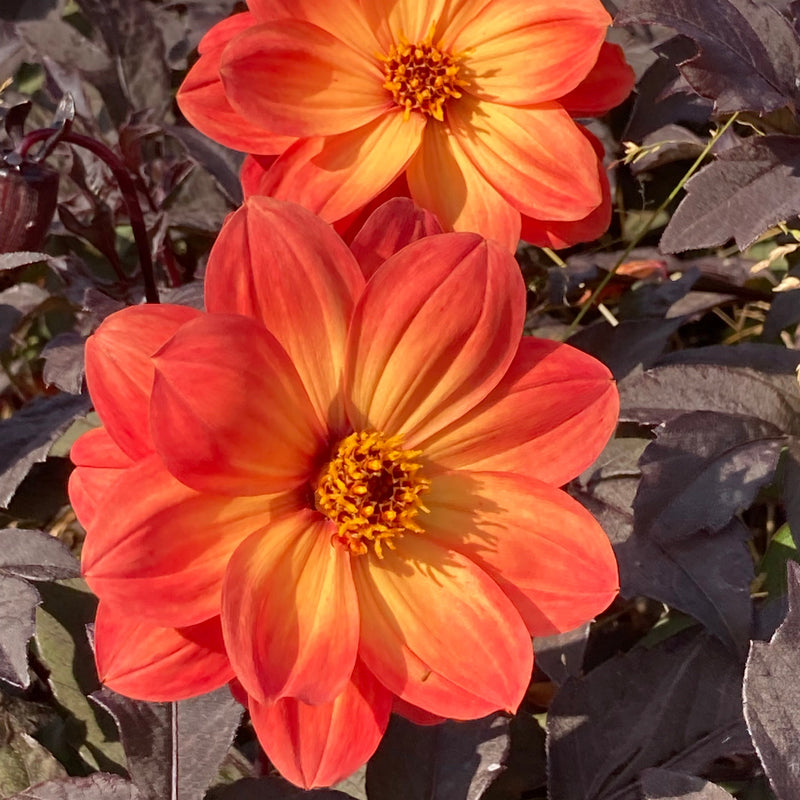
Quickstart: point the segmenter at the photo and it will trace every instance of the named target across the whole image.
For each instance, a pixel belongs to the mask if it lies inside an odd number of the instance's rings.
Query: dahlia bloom
[[[86,344],[86,376],[102,425],[79,438],[72,450],[71,501],[87,532],[82,558],[83,573],[100,602],[94,633],[100,679],[123,694],[154,701],[182,699],[234,681],[268,757],[289,780],[307,787],[332,784],[365,763],[378,744],[392,709],[418,721],[478,718],[499,709],[515,710],[523,697],[532,669],[531,637],[571,629],[603,610],[618,592],[617,569],[608,540],[592,516],[558,487],[578,474],[596,457],[614,428],[619,404],[615,384],[604,365],[567,345],[522,336],[526,292],[515,260],[501,245],[470,233],[438,233],[432,216],[397,198],[376,212],[348,249],[331,227],[298,205],[258,196],[228,218],[211,253],[206,276],[206,313],[175,305],[132,306],[108,317]]]
[[[603,41],[610,18],[599,0],[382,0],[248,0],[249,10],[218,23],[200,42],[200,57],[177,94],[186,119],[211,138],[251,154],[242,175],[246,194],[264,194],[300,203],[341,229],[378,194],[407,195],[434,213],[445,230],[474,231],[514,249],[520,236],[535,244],[559,247],[597,238],[609,225],[611,206],[601,144],[572,118],[605,113],[629,95],[634,77],[619,48]]]

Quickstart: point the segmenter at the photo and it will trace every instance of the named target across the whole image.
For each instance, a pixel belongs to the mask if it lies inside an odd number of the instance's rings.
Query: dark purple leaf
[[[648,150],[631,162],[631,170],[635,176],[653,170],[659,167],[676,161],[687,160],[694,161],[705,148],[707,142],[686,128],[676,124],[668,124],[644,136],[641,142],[642,147]]]
[[[545,747],[545,733],[535,716],[520,709],[510,720],[509,729],[511,740],[510,750],[505,762],[504,768],[485,793],[483,800],[507,800],[532,796],[535,791],[545,786],[547,779],[547,769]]]
[[[569,677],[577,677],[582,673],[583,659],[587,644],[590,624],[588,622],[570,631],[545,637],[534,637],[534,645],[535,661],[538,667],[542,669],[553,682],[560,685]]]
[[[800,566],[791,562],[788,567],[789,610],[785,620],[769,643],[753,642],[747,664],[744,683],[745,714],[748,727],[757,751],[778,800],[793,800],[800,795],[800,771],[797,758],[797,745],[800,740],[800,685],[798,678],[800,667]]]
[[[184,305],[203,311],[205,310],[204,299],[204,286],[202,281],[195,280],[176,288],[160,289],[159,294],[161,302],[173,304]]]
[[[309,800],[352,800],[350,795],[331,789],[306,791],[290,784],[281,778],[273,777],[267,777],[258,779],[244,779],[236,782],[226,789],[218,796],[218,800],[301,800],[305,798]]]
[[[41,354],[45,361],[43,376],[45,383],[56,386],[63,391],[72,394],[79,394],[82,388],[84,373],[84,356],[85,338],[76,332],[70,331],[58,335],[44,347]]]
[[[622,595],[627,598],[643,595],[665,603],[692,616],[703,623],[707,629],[737,652],[746,653],[752,627],[752,610],[750,587],[754,571],[752,559],[746,545],[751,535],[746,527],[736,519],[712,537],[703,532],[680,542],[662,542],[633,534],[634,520],[632,505],[639,483],[638,460],[648,441],[640,439],[616,439],[611,441],[594,465],[576,483],[573,493],[595,516],[611,539],[619,564]]]
[[[14,796],[8,800],[142,800],[132,783],[118,776],[102,773],[97,773],[88,777],[82,778],[67,778],[50,781],[32,787]]]
[[[795,76],[800,73],[800,42],[789,21],[773,8],[747,0],[705,0],[701,3],[691,0],[629,0],[616,20],[618,24],[643,23],[665,25],[692,39],[699,49],[698,55],[678,65],[682,74],[699,95],[715,100],[715,112],[722,114],[745,110],[763,114],[787,106],[794,108],[798,95]]]
[[[659,424],[691,411],[707,411],[753,417],[766,421],[786,434],[800,431],[800,394],[794,374],[772,373],[744,367],[702,363],[672,363],[628,376],[619,386],[621,398],[620,420],[652,425]],[[733,352],[736,348],[725,348]]]
[[[656,430],[656,440],[646,448],[640,461],[642,478],[633,504],[636,534],[664,543],[677,541],[703,529],[713,532],[720,530],[736,513],[749,507],[760,489],[772,480],[786,437],[773,425],[757,418],[704,411],[697,411],[681,415],[662,424]]]
[[[20,688],[26,688],[29,684],[27,653],[27,645],[35,630],[35,610],[41,601],[37,590],[25,581],[15,577],[0,574],[0,679]]]
[[[367,795],[372,800],[478,800],[500,773],[508,755],[510,743],[508,717],[497,714],[479,720],[464,722],[450,721],[432,726],[418,726],[398,716],[393,716],[386,733],[367,767]]]
[[[89,397],[64,394],[53,396],[39,396],[21,410],[8,419],[0,421],[0,441],[4,442],[0,454],[0,506],[7,506],[15,491],[35,463],[44,461],[53,443],[69,426],[76,418],[88,412],[90,408]]]
[[[92,694],[92,698],[112,715],[117,723],[127,758],[128,772],[144,800],[201,800],[231,744],[243,712],[242,708],[231,696],[226,686],[214,692],[177,703],[148,703],[132,700],[105,689]]]
[[[32,252],[19,251],[15,252],[5,253],[0,254],[0,271],[12,269],[37,263],[50,260],[50,256],[44,253]]]
[[[670,338],[682,324],[682,319],[661,320],[657,319],[625,320],[615,327],[604,321],[595,323],[582,329],[568,339],[568,343],[594,356],[608,366],[616,379],[621,380],[638,366],[646,368],[652,365],[663,352]]]
[[[0,573],[7,573],[17,577],[43,581],[58,580],[80,576],[79,563],[64,544],[53,536],[42,531],[13,528],[0,530]]]
[[[772,375],[784,375],[775,385],[783,392],[789,392],[792,382],[796,380],[795,372],[800,362],[800,352],[777,345],[749,342],[736,345],[715,345],[704,347],[686,349],[667,354],[658,360],[660,365],[673,364],[711,364],[747,368]]]
[[[787,452],[784,464],[784,476],[782,497],[790,530],[800,532],[800,440],[793,437],[788,440]]]
[[[764,340],[774,340],[779,338],[781,331],[800,322],[800,290],[792,290],[775,293],[765,320],[762,335]]]
[[[681,773],[663,769],[649,769],[642,772],[641,781],[643,800],[734,800],[733,796],[720,787],[702,779]]]
[[[640,800],[638,782],[640,774],[650,767],[666,767],[696,774],[718,759],[750,752],[751,746],[742,714],[741,701],[742,665],[722,644],[704,634],[688,630],[650,649],[640,648],[604,663],[584,678],[567,680],[556,696],[548,712],[549,796],[554,800]]]
[[[771,135],[751,138],[741,145],[720,153],[716,161],[704,168],[686,183],[686,196],[672,217],[660,241],[660,247],[666,253],[718,246],[733,238],[740,250],[744,250],[772,225],[796,215],[800,206],[800,136]]]

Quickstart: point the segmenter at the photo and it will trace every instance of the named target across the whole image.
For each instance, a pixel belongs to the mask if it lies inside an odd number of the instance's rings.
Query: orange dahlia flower
[[[519,706],[532,669],[531,637],[571,629],[603,610],[617,593],[618,575],[609,541],[591,515],[558,487],[588,467],[613,432],[619,406],[615,384],[604,365],[567,345],[522,336],[525,288],[515,260],[501,245],[469,233],[439,233],[432,217],[398,198],[377,211],[348,249],[330,226],[296,204],[259,196],[229,217],[212,251],[206,274],[206,312],[170,305],[130,307],[108,317],[86,344],[86,376],[102,425],[77,440],[69,494],[87,535],[81,561],[86,579],[101,601],[95,631],[99,675],[113,690],[147,700],[175,700],[210,690],[236,678],[266,753],[286,778],[306,787],[334,783],[366,761],[378,744],[392,708],[414,719],[473,718]]]
[[[299,202],[331,222],[348,220],[380,193],[409,194],[418,204],[432,211],[445,229],[477,231],[514,249],[521,235],[532,243],[558,247],[598,237],[609,225],[611,206],[600,144],[571,117],[601,114],[620,103],[630,92],[634,76],[618,47],[603,43],[610,17],[597,0],[343,0],[249,0],[249,11],[219,22],[200,43],[200,57],[178,92],[178,103],[188,120],[207,135],[232,147],[261,157],[249,160],[243,173],[244,191]]]

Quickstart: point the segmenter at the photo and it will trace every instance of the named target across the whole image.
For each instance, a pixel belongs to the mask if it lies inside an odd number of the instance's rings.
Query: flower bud
[[[13,163],[15,153],[0,158],[0,253],[38,250],[48,230],[56,206],[58,190],[58,173],[42,165],[24,161],[18,165]]]

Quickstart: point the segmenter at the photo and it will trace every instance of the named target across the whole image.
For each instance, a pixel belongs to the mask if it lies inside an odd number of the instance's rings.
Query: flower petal
[[[559,98],[559,102],[573,116],[601,116],[620,104],[628,97],[635,83],[635,74],[625,58],[624,52],[619,45],[603,42],[597,61],[590,72],[578,86],[567,94]]]
[[[447,0],[388,0],[361,0],[362,9],[370,27],[375,33],[385,52],[403,36],[410,42],[418,42],[425,38],[433,24],[441,17]]]
[[[350,246],[366,279],[369,279],[385,260],[408,244],[426,236],[442,233],[442,228],[432,213],[415,205],[409,198],[397,197],[383,204],[371,215],[356,235]]]
[[[435,467],[448,469],[468,467],[473,470],[516,472],[556,485],[561,485],[576,477],[594,461],[614,432],[619,411],[619,397],[611,373],[599,360],[570,346],[549,340],[523,337],[516,356],[504,378],[487,398],[457,421],[417,445]]]
[[[494,238],[514,253],[520,237],[520,213],[492,187],[465,153],[457,140],[444,125],[427,125],[422,147],[408,165],[407,176],[411,195],[418,204],[433,211],[446,230],[476,231],[487,238]]]
[[[70,475],[68,488],[70,501],[77,516],[83,526],[88,527],[93,517],[97,506],[114,483],[124,471],[135,463],[114,442],[102,426],[87,431],[74,444],[70,452],[70,458],[76,467]]]
[[[235,498],[211,494],[200,494],[180,483],[164,468],[157,456],[151,456],[126,471],[116,482],[98,507],[86,538],[81,556],[83,573],[94,593],[117,612],[131,614],[157,626],[182,627],[197,624],[219,614],[223,576],[228,562],[235,549],[252,533],[263,529],[273,517],[291,507],[295,499],[291,495]]]
[[[109,435],[128,457],[135,460],[153,452],[153,445],[149,435],[149,406],[153,380],[153,367],[150,357],[185,323],[201,315],[200,311],[187,307],[167,304],[149,305],[127,307],[107,317],[86,343],[86,378],[93,404]]]
[[[343,691],[353,670],[358,644],[358,615],[356,595],[351,573],[349,550],[332,545],[333,524],[316,512],[305,510],[275,522],[266,532],[255,534],[242,543],[233,555],[226,574],[222,598],[222,616],[225,641],[238,678],[250,696],[263,703],[273,702],[282,697],[293,697],[311,704],[328,703]]]
[[[446,721],[446,718],[438,716],[417,707],[395,696],[393,700],[392,710],[393,712],[418,725],[435,725],[440,723]]]
[[[333,222],[359,209],[394,181],[420,146],[425,125],[422,115],[413,115],[405,121],[401,110],[395,108],[365,125],[337,135],[299,140],[275,161],[259,183],[259,192],[301,204],[328,221]]]
[[[352,47],[367,53],[377,52],[380,46],[362,11],[358,0],[337,0],[336,4],[327,0],[249,0],[248,5],[254,16],[261,22],[290,19],[302,19],[325,30]]]
[[[269,759],[286,779],[306,789],[330,785],[338,782],[366,763],[376,749],[387,726],[391,709],[392,695],[358,662],[351,679],[341,694],[331,702],[320,705],[309,705],[293,698],[284,698],[271,705],[263,705],[251,698],[249,705],[252,721],[259,739]]]
[[[239,175],[245,201],[254,195],[264,194],[260,189],[260,184],[264,179],[264,177],[271,166],[278,157],[274,155],[269,155],[265,156],[256,154],[249,154],[243,159]]]
[[[464,16],[453,20],[443,36],[444,44],[455,52],[467,51],[463,64],[470,84],[467,91],[481,99],[513,105],[528,105],[553,100],[575,88],[587,75],[595,62],[611,18],[598,0],[572,0],[568,3],[554,3],[549,0],[494,0],[483,4],[483,8],[468,19]]]
[[[432,714],[459,719],[478,718],[499,709],[516,710],[527,688],[532,668],[532,649],[530,638],[516,609],[494,581],[470,560],[433,542],[425,535],[408,534],[400,542],[396,551],[388,551],[382,560],[372,554],[354,560],[353,569],[361,615],[360,657],[381,683],[404,700]]]
[[[583,219],[571,221],[557,221],[538,219],[523,215],[521,237],[526,241],[536,246],[560,249],[582,242],[593,241],[606,232],[611,222],[612,204],[608,174],[603,162],[604,149],[600,140],[584,127],[578,126],[581,132],[591,144],[597,155],[597,169],[602,191],[602,203]]]
[[[320,421],[338,434],[344,426],[344,410],[341,397],[341,384],[348,327],[354,306],[363,289],[364,281],[354,256],[329,225],[302,207],[266,197],[253,197],[226,220],[209,258],[205,286],[206,305],[210,313],[231,312],[259,319],[288,354],[302,381]]]
[[[154,356],[155,372],[150,418],[154,446],[169,471],[182,482],[198,490],[239,496],[271,494],[300,485],[314,470],[318,452],[326,438],[301,381],[286,352],[259,322],[239,314],[206,314],[188,323]]]
[[[367,285],[354,314],[348,346],[345,381],[349,417],[355,429],[384,431],[407,436],[407,447],[454,421],[482,400],[503,377],[516,351],[525,313],[525,289],[518,266],[510,254],[494,242],[483,240],[474,234],[458,233],[427,237],[413,243],[385,262]]]
[[[447,119],[460,146],[482,174],[511,205],[524,214],[538,218],[561,220],[582,219],[602,202],[602,192],[597,170],[597,157],[591,145],[565,110],[556,102],[530,107],[514,107],[479,101],[466,96],[447,107]]]
[[[222,54],[220,71],[226,95],[234,109],[253,123],[276,133],[297,137],[322,136],[350,131],[374,120],[393,106],[391,94],[382,87],[384,80],[377,58],[368,52],[354,49],[323,29],[301,19],[282,19],[253,26],[233,38]]]
[[[186,628],[163,628],[136,621],[127,613],[114,612],[102,602],[98,608],[94,629],[95,657],[100,681],[115,691],[135,699],[157,702],[177,701],[200,695],[221,687],[233,678],[234,673],[225,652],[219,616]]]
[[[229,147],[251,153],[268,154],[280,153],[293,142],[295,138],[276,134],[252,123],[249,118],[236,112],[227,99],[220,74],[220,62],[223,51],[232,38],[256,24],[255,16],[246,12],[228,18],[218,23],[208,32],[199,45],[200,57],[190,70],[179,89],[176,98],[181,111],[190,123],[207,136]]]
[[[617,566],[609,540],[591,514],[565,492],[535,480],[509,473],[499,473],[458,471],[436,476],[426,500],[431,512],[425,521],[426,536],[442,546],[458,551],[489,573],[516,605],[532,636],[540,636],[570,630],[605,610],[617,594],[619,585]]]

